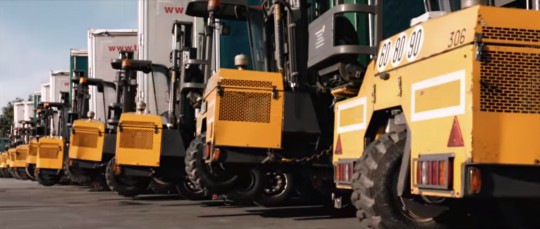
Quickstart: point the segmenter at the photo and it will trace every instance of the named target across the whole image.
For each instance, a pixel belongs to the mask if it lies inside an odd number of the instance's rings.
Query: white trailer
[[[46,102],[50,100],[49,98],[50,92],[50,83],[46,82],[48,83],[45,83],[41,84],[41,88],[40,92],[41,95],[40,102]]]
[[[25,113],[25,102],[17,102],[13,104],[14,112],[13,119],[14,127],[17,128],[22,127],[22,126],[19,122],[26,119],[24,119]]]
[[[111,66],[111,60],[119,57],[119,51],[134,51],[134,57],[137,57],[138,53],[137,36],[137,31],[128,29],[111,30],[99,29],[90,29],[88,32],[88,72],[90,78],[97,78],[113,82],[116,76],[116,71]],[[107,111],[106,107],[115,101],[115,97],[114,93],[106,93],[106,97],[102,93],[98,93],[96,88],[92,87],[90,91],[90,110],[95,111],[95,117],[97,120],[106,121],[107,117]]]
[[[139,0],[138,14],[139,48],[139,59],[144,60],[150,60],[156,64],[161,64],[169,67],[173,64],[170,61],[170,53],[172,50],[172,26],[175,20],[193,23],[193,17],[185,15],[185,11],[187,7],[188,0]],[[140,73],[138,82],[141,89],[138,93],[147,105],[147,112],[154,114],[161,114],[167,110],[168,100],[168,90],[161,88],[167,83],[160,78],[160,76],[151,77],[147,74]],[[154,86],[158,94],[154,93]]]
[[[61,97],[61,93],[64,92],[69,93],[70,88],[69,86],[70,82],[69,75],[70,75],[69,71],[51,71],[50,74],[49,82],[50,86],[50,93],[47,101],[45,102],[62,102]]]
[[[34,102],[32,101],[25,101],[27,102],[23,102],[24,106],[24,114],[23,119],[29,121],[33,119],[34,113]]]

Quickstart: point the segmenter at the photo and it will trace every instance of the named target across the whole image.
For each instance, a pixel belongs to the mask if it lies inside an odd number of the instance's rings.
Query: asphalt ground
[[[135,198],[123,198],[112,192],[93,192],[85,187],[64,185],[60,186],[44,187],[34,182],[11,179],[0,179],[0,229],[75,228],[79,229],[93,228],[146,228],[159,229],[163,228],[198,229],[264,229],[268,228],[291,229],[319,229],[358,228],[358,222],[354,216],[354,212],[337,212],[333,209],[315,205],[293,206],[274,208],[267,208],[255,206],[243,206],[225,205],[223,201],[190,201],[180,199],[176,196],[166,195],[148,195]]]
[[[43,187],[35,182],[10,179],[0,179],[0,229],[78,228],[82,229],[113,228],[143,228],[160,229],[164,228],[195,229],[264,229],[272,228],[283,229],[360,229],[360,225],[354,215],[354,211],[338,211],[334,209],[317,205],[296,205],[273,208],[267,208],[250,205],[228,205],[220,200],[192,201],[184,200],[175,195],[145,195],[134,198],[124,198],[113,192],[93,192],[87,187],[67,185],[59,185],[51,187]],[[510,200],[490,201],[472,206],[478,212],[485,213],[473,218],[466,219],[482,222],[471,228],[540,228],[540,200],[520,200],[522,201]]]

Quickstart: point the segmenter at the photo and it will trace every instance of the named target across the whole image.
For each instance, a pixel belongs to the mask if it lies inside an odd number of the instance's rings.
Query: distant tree
[[[8,135],[10,131],[13,120],[14,112],[13,105],[15,102],[19,102],[23,101],[23,99],[18,97],[13,101],[9,102],[6,106],[2,107],[0,117],[0,137],[4,137]]]

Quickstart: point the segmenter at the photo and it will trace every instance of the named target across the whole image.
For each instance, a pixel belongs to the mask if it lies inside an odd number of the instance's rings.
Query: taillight
[[[351,183],[353,175],[354,165],[353,161],[349,160],[350,161],[338,161],[338,162],[335,166],[335,179],[336,183]]]
[[[417,160],[416,169],[417,169],[416,174],[415,184],[420,188],[444,189],[448,189],[451,185],[452,180],[453,176],[452,167],[453,161],[451,157],[443,156],[441,157],[433,155],[421,157]]]

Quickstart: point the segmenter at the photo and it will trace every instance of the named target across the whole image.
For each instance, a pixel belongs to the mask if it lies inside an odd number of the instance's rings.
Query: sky
[[[39,91],[41,83],[48,82],[50,70],[69,70],[69,52],[70,48],[81,49],[87,49],[87,30],[91,28],[104,29],[137,29],[137,0],[0,0],[0,107],[4,107],[10,101],[18,97],[25,99],[35,91]]]

